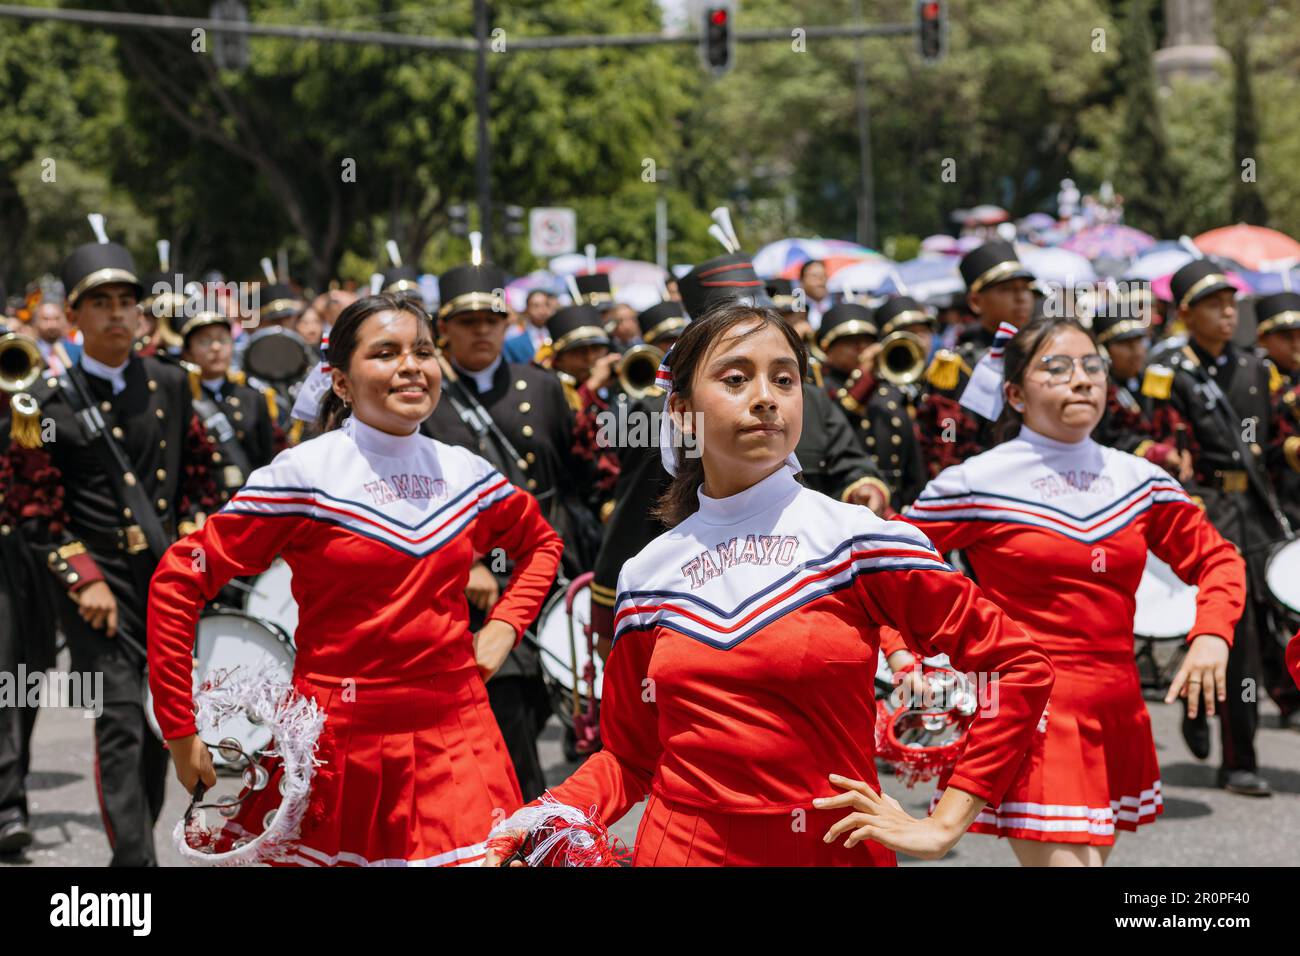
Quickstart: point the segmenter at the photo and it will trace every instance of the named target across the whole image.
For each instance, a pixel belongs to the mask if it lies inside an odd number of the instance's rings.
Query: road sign
[[[536,257],[547,258],[576,251],[576,211],[570,207],[535,207],[529,211],[529,232],[530,250]]]

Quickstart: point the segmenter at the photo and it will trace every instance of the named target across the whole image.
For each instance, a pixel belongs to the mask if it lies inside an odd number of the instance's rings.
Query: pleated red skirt
[[[770,814],[714,812],[670,802],[652,793],[638,830],[633,857],[633,866],[679,867],[763,866],[774,867],[845,866],[896,866],[896,854],[874,842],[861,843],[851,849],[844,849],[844,835],[831,845],[823,842],[824,833],[850,811],[803,810]]]
[[[279,865],[320,866],[447,866],[477,864],[484,856],[484,841],[493,823],[515,811],[522,802],[517,780],[476,667],[409,681],[353,684],[315,675],[295,676],[295,687],[321,704],[327,716],[317,755],[323,762],[313,778],[309,810],[301,828],[298,844]],[[270,762],[271,784],[245,801],[238,815],[226,825],[221,843],[250,838],[262,831],[262,821],[279,803],[279,768]]]
[[[969,832],[1048,842],[1113,846],[1116,830],[1135,831],[1139,826],[1153,822],[1163,810],[1160,775],[1149,716],[1133,656],[1050,652],[1056,677],[1047,708],[1020,769],[999,805],[987,807],[979,815]],[[931,805],[932,810],[943,792],[945,775]]]

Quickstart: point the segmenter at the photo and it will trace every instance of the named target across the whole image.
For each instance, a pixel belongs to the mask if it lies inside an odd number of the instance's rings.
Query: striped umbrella
[[[751,260],[757,274],[763,279],[796,277],[803,264],[812,259],[825,260],[832,257],[841,257],[845,259],[860,259],[881,256],[878,252],[848,241],[805,238],[787,238],[762,246]]]

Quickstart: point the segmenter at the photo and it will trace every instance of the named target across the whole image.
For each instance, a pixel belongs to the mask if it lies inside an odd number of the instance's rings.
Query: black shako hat
[[[609,275],[602,273],[589,274],[574,276],[574,280],[581,297],[579,304],[595,306],[603,311],[614,304],[613,290]]]
[[[637,317],[643,341],[648,344],[653,344],[658,340],[666,336],[675,337],[689,324],[685,309],[680,302],[668,300],[658,303],[640,312]]]
[[[730,301],[740,304],[772,308],[774,303],[767,293],[764,282],[755,273],[749,254],[742,252],[726,254],[699,264],[679,280],[679,289],[688,315],[696,321],[710,310]]]
[[[1188,263],[1174,273],[1170,281],[1171,293],[1175,306],[1179,308],[1192,305],[1201,299],[1213,293],[1227,289],[1236,290],[1221,267],[1215,262],[1209,259],[1197,259]]]
[[[396,294],[419,291],[418,273],[415,268],[409,265],[392,266],[382,273],[382,280],[381,291],[385,293]]]
[[[819,346],[824,350],[828,348],[838,339],[853,335],[869,335],[875,337],[879,334],[877,323],[873,319],[871,310],[867,306],[852,302],[845,302],[834,306],[824,314],[817,333]]]
[[[1260,298],[1256,301],[1255,308],[1257,323],[1257,333],[1261,334],[1288,329],[1300,328],[1300,294],[1293,292],[1282,292]]]
[[[766,293],[772,300],[776,308],[783,313],[792,313],[800,303],[796,295],[795,285],[792,280],[780,278],[767,280],[765,287]]]
[[[1014,279],[1034,280],[1034,274],[1021,264],[1013,246],[1003,240],[994,240],[985,243],[963,257],[958,267],[969,292],[976,293],[994,285]]]
[[[133,287],[138,297],[143,297],[144,289],[137,276],[136,268],[131,253],[124,247],[114,242],[92,242],[76,247],[62,265],[61,276],[69,305],[74,306],[85,293],[94,288],[108,284],[123,283]]]
[[[505,311],[504,290],[508,280],[504,270],[491,262],[484,262],[478,265],[468,264],[454,267],[439,276],[439,294],[441,302],[437,318],[446,319],[465,312]]]
[[[585,345],[603,344],[610,345],[610,339],[604,328],[601,312],[593,305],[571,305],[557,311],[547,322],[547,329],[552,341],[552,347],[555,354],[559,354],[567,349]]]
[[[1150,328],[1144,320],[1127,315],[1113,316],[1102,314],[1094,317],[1092,327],[1097,343],[1101,345],[1143,337],[1150,333]]]
[[[260,287],[260,306],[258,310],[258,319],[271,320],[279,320],[297,316],[307,307],[302,297],[287,283],[276,282],[274,283],[263,283]]]
[[[934,326],[935,321],[918,301],[908,295],[898,295],[890,298],[876,310],[875,321],[885,335],[917,325]]]

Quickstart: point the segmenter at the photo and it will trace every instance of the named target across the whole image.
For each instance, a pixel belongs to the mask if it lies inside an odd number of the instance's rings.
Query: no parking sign
[[[529,223],[530,249],[533,255],[542,258],[547,258],[576,251],[576,211],[570,207],[537,207],[530,210]]]

